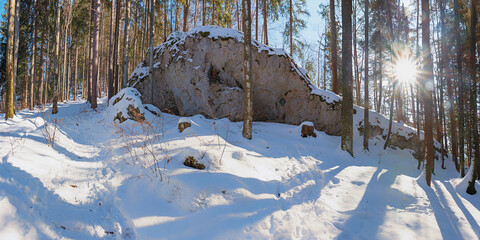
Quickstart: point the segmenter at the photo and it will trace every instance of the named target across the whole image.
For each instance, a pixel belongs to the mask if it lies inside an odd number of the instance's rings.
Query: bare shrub
[[[141,120],[132,124],[121,124],[115,123],[116,133],[118,133],[123,140],[122,147],[130,157],[133,164],[141,164],[142,168],[150,169],[155,176],[160,178],[162,182],[164,177],[162,173],[171,159],[167,153],[167,151],[163,144],[162,138],[164,133],[164,128],[161,116],[157,116],[152,121]],[[163,162],[163,170],[162,167],[162,160]]]
[[[59,140],[58,139],[57,133],[58,131],[58,124],[61,124],[63,121],[63,119],[59,119],[55,118],[52,119],[50,114],[46,113],[46,111],[40,111],[40,113],[44,121],[43,127],[40,127],[40,129],[44,138],[46,139],[47,143],[48,146],[53,147],[54,143]]]

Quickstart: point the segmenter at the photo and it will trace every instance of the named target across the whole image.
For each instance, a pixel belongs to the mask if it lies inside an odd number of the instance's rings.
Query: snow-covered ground
[[[253,140],[246,140],[241,135],[242,123],[234,123],[225,119],[213,120],[198,116],[183,118],[163,113],[156,116],[145,110],[146,122],[140,123],[128,120],[120,124],[112,122],[116,112],[102,99],[96,112],[84,101],[59,104],[59,114],[50,116],[49,112],[21,110],[13,120],[0,120],[0,239],[270,239],[478,239],[480,234],[480,194],[473,196],[467,195],[450,160],[446,160],[447,170],[442,170],[437,160],[432,188],[426,186],[421,170],[416,170],[417,162],[408,150],[383,149],[383,139],[371,140],[371,152],[363,152],[358,131],[355,137],[355,158],[340,150],[340,137],[317,132],[317,138],[300,138],[300,126],[259,122],[253,123]],[[182,165],[187,156],[192,156],[205,165],[206,170],[198,170]],[[179,122],[189,122],[191,126],[181,133],[177,128]],[[54,134],[55,142],[50,147],[45,136]]]

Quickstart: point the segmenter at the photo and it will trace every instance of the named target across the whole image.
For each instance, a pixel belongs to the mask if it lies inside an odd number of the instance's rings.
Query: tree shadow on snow
[[[21,220],[26,221],[28,226],[37,230],[38,238],[43,239],[58,239],[66,237],[76,239],[80,238],[89,239],[97,239],[109,235],[116,235],[120,234],[123,239],[135,239],[135,233],[118,209],[107,199],[97,199],[93,200],[88,204],[82,204],[76,205],[66,202],[53,192],[47,189],[40,180],[8,162],[8,156],[5,156],[0,164],[0,180],[0,195],[6,196],[12,204],[17,210],[17,214]],[[115,232],[116,224],[120,224],[123,233]],[[103,232],[99,230],[103,228]]]

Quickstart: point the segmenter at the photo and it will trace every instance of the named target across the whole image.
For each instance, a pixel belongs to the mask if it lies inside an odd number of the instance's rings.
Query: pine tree
[[[348,0],[342,0],[342,74],[343,77],[342,86],[343,99],[342,104],[342,126],[341,149],[348,152],[353,156],[353,108],[352,85],[353,80],[352,61],[352,1]]]
[[[92,63],[91,72],[92,78],[91,83],[92,81],[91,102],[91,108],[96,110],[97,106],[97,94],[98,72],[98,60],[99,38],[99,28],[100,6],[100,0],[92,0],[92,4],[93,26],[93,40]]]
[[[330,44],[332,57],[331,63],[331,75],[332,91],[337,94],[339,94],[339,91],[337,75],[337,43],[337,30],[335,16],[335,0],[330,0],[330,16],[331,40]]]
[[[459,23],[460,25],[459,7],[458,0],[454,0],[454,16],[455,20],[454,27],[456,47],[456,55],[457,73],[459,86],[458,95],[459,96],[458,101],[459,130],[459,160],[460,176],[463,177],[465,176],[465,162],[464,155],[465,155],[464,151],[465,147],[464,140],[465,139],[464,128],[465,123],[464,118],[464,100],[463,100],[465,88],[463,79],[462,58],[463,54],[461,45],[460,32]]]
[[[9,4],[8,7],[9,11],[8,24],[8,32],[7,55],[7,68],[6,72],[7,78],[6,90],[5,119],[13,118],[15,109],[14,104],[14,98],[15,94],[14,87],[14,53],[15,31],[15,27],[16,5],[16,0],[9,0]]]
[[[422,8],[422,37],[423,59],[423,67],[424,77],[422,80],[423,94],[425,117],[425,125],[424,129],[426,150],[427,150],[426,165],[426,182],[429,187],[431,183],[431,178],[434,168],[434,156],[435,152],[433,144],[433,104],[432,100],[433,82],[433,66],[432,55],[430,47],[430,29],[429,25],[430,21],[430,17],[429,0],[422,0],[421,4]]]
[[[365,74],[365,79],[364,83],[365,85],[364,89],[365,93],[364,112],[364,131],[363,146],[365,150],[369,150],[369,148],[368,143],[370,134],[369,111],[369,82],[368,77],[369,67],[368,63],[369,55],[369,35],[368,37],[369,29],[369,0],[365,0],[365,49],[364,47],[365,55],[365,70],[364,68]]]
[[[471,132],[472,142],[473,156],[472,161],[470,167],[474,169],[472,169],[472,177],[468,185],[466,192],[471,195],[476,194],[475,183],[477,179],[478,169],[479,162],[480,158],[478,134],[477,119],[477,83],[476,85],[477,77],[476,79],[477,70],[476,47],[477,21],[478,23],[477,12],[477,0],[471,0],[470,19],[469,59],[470,81],[470,110]]]
[[[243,16],[244,42],[244,57],[243,62],[244,90],[245,94],[244,101],[244,117],[242,134],[244,138],[248,139],[252,139],[252,132],[253,112],[252,89],[251,85],[252,83],[252,66],[251,33],[251,0],[243,0],[242,5]]]

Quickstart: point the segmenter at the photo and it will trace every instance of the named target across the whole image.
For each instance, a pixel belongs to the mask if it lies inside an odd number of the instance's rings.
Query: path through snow
[[[355,135],[355,159],[339,149],[340,138],[317,132],[318,138],[301,138],[299,126],[270,123],[254,123],[254,140],[246,140],[241,137],[241,123],[232,123],[225,119],[211,120],[196,116],[181,119],[193,125],[180,134],[177,129],[178,117],[166,114],[155,117],[151,114],[146,119],[151,125],[140,124],[129,120],[121,124],[114,124],[112,114],[103,100],[95,113],[85,102],[61,103],[57,117],[36,111],[21,110],[13,120],[0,120],[0,239],[179,239],[269,239],[480,239],[480,195],[469,196],[461,189],[451,160],[447,160],[447,169],[442,171],[437,165],[432,188],[426,187],[421,171],[416,169],[417,162],[407,150],[382,149],[383,139],[372,140],[370,153],[361,151],[361,136]],[[52,122],[55,117],[58,122],[57,140],[53,147],[48,147],[43,132],[45,117]],[[207,166],[207,170],[196,170],[183,166],[186,156],[192,156]],[[157,159],[158,172],[152,171],[152,162]],[[146,148],[141,147],[142,141],[153,144]]]

